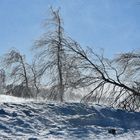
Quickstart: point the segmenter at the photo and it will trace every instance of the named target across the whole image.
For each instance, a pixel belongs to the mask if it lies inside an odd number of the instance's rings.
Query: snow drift
[[[55,140],[53,139],[62,140],[95,140],[106,139],[110,140],[112,139],[127,140],[131,139],[138,140],[140,139],[140,113],[136,112],[129,112],[98,105],[86,105],[79,103],[51,103],[31,101],[30,102],[12,103],[9,102],[1,103],[0,108],[0,139],[11,140]],[[109,134],[108,131],[111,127],[116,130],[116,135]]]

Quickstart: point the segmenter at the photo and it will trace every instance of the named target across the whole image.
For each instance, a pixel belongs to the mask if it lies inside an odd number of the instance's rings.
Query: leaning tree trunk
[[[26,69],[22,56],[19,58],[21,59],[21,63],[23,68],[23,70],[25,81],[25,90],[26,94],[24,94],[30,97],[31,97],[31,95],[29,87],[29,82],[28,81]],[[22,92],[24,92],[23,90]]]

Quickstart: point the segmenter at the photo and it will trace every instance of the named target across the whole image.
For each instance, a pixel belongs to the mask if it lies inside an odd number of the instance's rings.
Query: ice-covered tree
[[[101,54],[101,55],[96,54],[90,47],[86,50],[83,49],[77,42],[73,41],[74,42],[69,45],[69,49],[74,53],[75,53],[75,59],[79,59],[82,63],[79,63],[78,71],[80,71],[83,73],[82,75],[77,82],[77,86],[85,87],[89,89],[89,91],[85,97],[81,100],[84,101],[89,102],[94,102],[94,101],[99,103],[103,101],[110,104],[114,106],[118,106],[125,109],[132,110],[139,110],[140,108],[140,80],[138,74],[139,76],[140,68],[140,55],[135,53],[130,53],[122,54],[117,58],[113,60],[110,60],[106,58]],[[130,80],[128,80],[128,76]]]
[[[73,86],[72,85],[71,83],[73,78],[73,82],[74,81],[74,77],[77,78],[73,75],[79,74],[77,73],[75,68],[74,63],[76,64],[74,60],[74,57],[70,54],[69,49],[67,46],[68,40],[69,40],[66,36],[64,32],[62,19],[61,19],[60,15],[59,10],[55,10],[51,8],[50,10],[51,14],[51,18],[47,19],[45,23],[46,31],[40,39],[35,42],[35,47],[37,51],[37,56],[39,60],[39,69],[40,67],[39,73],[43,75],[44,79],[49,83],[50,89],[50,93],[48,97],[53,100],[64,101],[64,94],[67,89]],[[46,73],[46,78],[45,76]]]
[[[7,89],[10,91],[8,92],[11,92],[16,95],[21,94],[18,96],[22,95],[20,96],[26,96],[30,97],[31,95],[30,96],[29,80],[29,72],[28,65],[25,61],[25,56],[20,54],[21,53],[14,49],[11,50],[11,51],[6,54],[5,55],[3,61],[4,64],[7,69],[7,71],[9,74],[9,79],[8,84],[12,85],[7,87],[11,87]]]

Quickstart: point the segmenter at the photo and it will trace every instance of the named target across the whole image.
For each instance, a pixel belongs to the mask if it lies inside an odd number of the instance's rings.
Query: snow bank
[[[116,110],[112,108],[105,107],[98,105],[91,106],[78,103],[50,103],[40,102],[31,101],[33,102],[11,103],[1,103],[0,108],[0,139],[4,139],[21,140],[21,139],[28,140],[83,140],[101,140],[105,139],[110,140],[130,140],[128,139],[139,140],[140,138],[140,113],[136,112],[129,112],[121,110]],[[116,135],[108,134],[108,130],[112,128],[116,130]]]

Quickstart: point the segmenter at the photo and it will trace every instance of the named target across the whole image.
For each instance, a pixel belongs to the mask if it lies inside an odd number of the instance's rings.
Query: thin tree
[[[59,10],[53,10],[51,7],[51,18],[46,20],[45,25],[46,28],[47,26],[47,31],[48,32],[44,33],[43,37],[36,41],[35,43],[35,47],[37,50],[37,54],[39,61],[39,68],[40,68],[39,72],[44,78],[46,73],[46,80],[49,84],[50,87],[51,85],[50,92],[50,93],[48,97],[53,100],[65,101],[64,100],[64,95],[69,88],[69,92],[71,92],[74,87],[75,89],[75,82],[80,75],[80,73],[77,68],[79,63],[80,62],[76,61],[75,57],[69,48],[67,44],[71,40],[66,36],[64,32],[63,23],[60,16]]]
[[[51,31],[49,30],[45,33],[41,39],[37,40],[35,44],[36,48],[40,48],[41,51],[37,54],[39,54],[38,57],[40,61],[41,68],[40,70],[43,75],[46,71],[47,71],[50,76],[50,84],[52,85],[51,89],[51,93],[49,97],[50,98],[54,100],[58,100],[63,101],[64,95],[64,79],[63,74],[64,70],[63,68],[65,61],[66,54],[65,53],[65,47],[63,44],[64,34],[63,32],[62,21],[59,14],[59,10],[54,11],[51,7],[51,15],[52,17],[45,23],[45,27],[49,27],[47,29],[51,28]]]
[[[28,97],[32,96],[30,94],[29,83],[29,79],[27,63],[25,61],[25,56],[21,55],[19,52],[14,49],[9,52],[10,53],[5,54],[3,61],[7,69],[8,69],[8,73],[10,73],[11,85],[14,85],[9,87],[11,87],[11,89],[9,89],[9,92],[13,92],[13,94],[18,94],[18,92],[22,94],[27,94],[24,96],[30,96]]]
[[[30,70],[30,85],[32,88],[32,93],[33,91],[37,100],[38,95],[40,91],[40,86],[41,74],[39,72],[37,67],[39,66],[36,64],[36,60],[34,60],[30,66],[28,63],[28,67]]]

